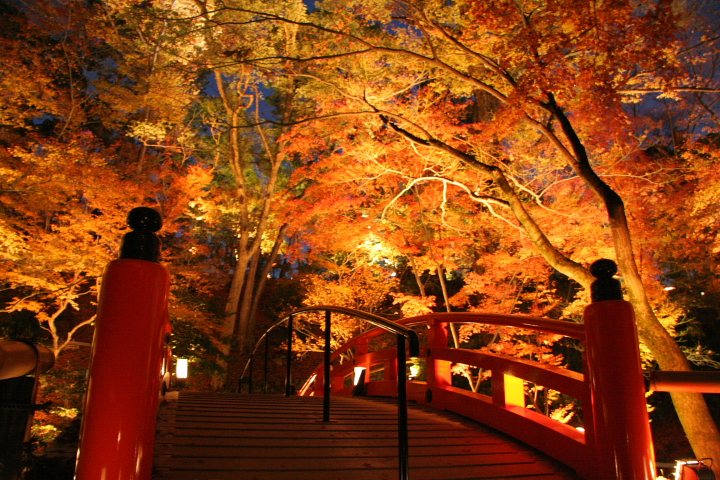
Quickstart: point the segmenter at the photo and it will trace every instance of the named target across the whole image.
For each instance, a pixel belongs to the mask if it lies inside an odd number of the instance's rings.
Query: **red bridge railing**
[[[408,382],[407,398],[418,403],[454,412],[488,425],[540,450],[572,468],[581,476],[589,480],[627,479],[650,480],[655,478],[654,457],[645,398],[645,383],[641,368],[633,308],[627,301],[602,299],[586,308],[584,325],[529,316],[464,313],[433,314],[400,320],[402,326],[427,328],[427,344],[421,348],[420,358],[425,359],[426,380]],[[515,327],[560,335],[579,340],[585,348],[584,373],[503,355],[448,347],[448,325],[452,323],[474,323]],[[333,353],[331,362],[353,349],[353,361],[335,366],[330,375],[331,395],[352,395],[357,386],[345,382],[358,366],[365,369],[363,392],[370,396],[395,396],[398,374],[394,350],[369,351],[370,342],[384,332],[375,329],[357,337]],[[573,397],[582,403],[584,432],[525,407],[522,394],[523,382],[530,382]],[[463,364],[492,371],[491,395],[476,393],[452,386],[452,364]],[[319,367],[299,394],[323,395],[324,369]],[[383,371],[382,379],[373,379],[373,372]]]

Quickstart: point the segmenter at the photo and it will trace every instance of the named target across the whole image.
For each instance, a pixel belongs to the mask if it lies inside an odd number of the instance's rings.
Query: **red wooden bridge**
[[[150,480],[155,450],[155,478],[173,480],[332,478],[469,479],[473,478],[524,479],[652,480],[656,474],[632,305],[620,299],[602,299],[586,307],[584,325],[527,316],[480,314],[432,314],[393,322],[370,314],[329,305],[301,309],[277,321],[270,329],[284,325],[288,334],[286,398],[209,394],[183,394],[163,411],[155,449],[157,408],[167,357],[162,352],[168,330],[165,306],[169,278],[161,265],[136,258],[112,262],[103,282],[76,474],[77,480]],[[544,332],[580,341],[585,352],[582,373],[514,357],[449,347],[448,331],[451,323],[476,323]],[[325,360],[295,398],[291,394],[292,337],[294,316],[311,312],[325,312]],[[583,429],[572,427],[525,407],[523,390],[526,382],[562,393],[582,405]],[[329,348],[333,314],[350,315],[376,326],[333,352]],[[456,363],[492,372],[489,394],[475,393],[452,386],[451,368]],[[408,378],[408,358],[423,371],[422,377]],[[372,398],[396,399],[395,409]],[[396,343],[388,348],[386,334]],[[353,398],[355,392],[368,398]]]
[[[379,325],[332,352],[326,351],[326,358],[297,395],[257,395],[251,394],[173,393],[161,410],[157,436],[154,478],[167,480],[284,479],[405,479],[422,480],[465,479],[655,479],[655,469],[638,354],[631,309],[624,301],[607,301],[585,313],[588,325],[599,319],[610,333],[603,339],[583,325],[528,316],[481,314],[435,314],[405,319],[393,324],[363,312],[328,306],[306,308],[278,321],[272,328],[292,325],[293,315],[325,312],[325,333],[331,332],[331,314],[353,315]],[[583,373],[514,357],[448,347],[450,323],[492,325],[554,334],[580,341],[588,353]],[[525,407],[524,385],[531,384],[559,392],[583,406],[582,430]],[[452,386],[451,365],[463,364],[493,372],[489,394],[475,393]],[[611,342],[616,352],[628,349],[631,355],[618,354],[598,365],[591,358],[598,348],[609,348],[602,342]],[[416,371],[405,379],[406,366],[405,333],[412,341],[409,349]],[[292,348],[288,350],[286,386],[290,386]],[[399,345],[388,348],[388,329],[397,335]],[[408,399],[411,405],[406,414],[401,407]],[[262,353],[263,336],[257,343]]]
[[[286,325],[288,336],[286,397],[183,393],[162,405],[158,424],[158,404],[165,390],[169,364],[167,303],[170,275],[158,262],[159,243],[133,244],[134,240],[148,240],[161,226],[160,218],[141,209],[130,214],[131,234],[126,235],[120,259],[110,263],[103,277],[76,472],[77,480],[146,480],[299,479],[501,479],[654,480],[655,468],[632,305],[622,300],[614,264],[590,269],[600,279],[593,287],[593,303],[586,308],[583,325],[534,317],[485,314],[433,314],[393,322],[367,313],[331,306],[304,308],[279,320],[270,329]],[[476,323],[549,333],[580,341],[585,352],[582,370],[577,372],[524,359],[449,347],[448,332],[452,323]],[[291,394],[293,316],[314,311],[325,313],[325,359],[296,397]],[[582,405],[582,431],[525,407],[523,390],[527,383],[562,393]],[[329,348],[333,314],[350,315],[376,326],[333,352]],[[488,394],[475,393],[452,386],[451,367],[460,364],[492,372]],[[408,356],[419,371],[408,375]],[[394,347],[381,337],[389,333]]]

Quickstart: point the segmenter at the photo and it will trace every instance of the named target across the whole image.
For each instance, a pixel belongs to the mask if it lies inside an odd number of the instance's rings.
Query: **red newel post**
[[[449,324],[433,320],[430,326],[428,342],[429,347],[427,351],[427,357],[425,366],[426,372],[426,379],[428,390],[426,393],[426,402],[432,403],[433,390],[448,387],[452,385],[452,380],[451,363],[447,361],[437,360],[432,352],[434,348],[448,348],[448,328]]]
[[[153,456],[156,419],[161,392],[163,348],[169,329],[167,306],[169,287],[169,271],[159,263],[160,243],[155,233],[163,226],[160,216],[154,209],[141,207],[131,210],[127,222],[134,231],[125,235],[119,258],[108,265],[102,278],[87,394],[85,402],[76,470],[76,480],[150,480]]]
[[[595,446],[599,478],[610,480],[650,480],[655,478],[655,463],[645,396],[645,384],[641,366],[634,311],[630,303],[623,300],[619,282],[612,277],[618,270],[614,262],[605,259],[594,262],[590,272],[597,278],[592,287],[592,304],[587,307],[584,314],[586,332],[587,372],[592,397],[595,432]]]

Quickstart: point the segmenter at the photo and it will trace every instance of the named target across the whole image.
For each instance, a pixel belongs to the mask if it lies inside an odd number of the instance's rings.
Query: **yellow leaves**
[[[697,215],[714,206],[716,211],[720,201],[720,177],[716,174],[720,160],[720,149],[707,145],[698,145],[694,151],[689,151],[684,154],[684,158],[691,162],[691,166],[697,178],[698,187],[692,198],[692,202],[690,205],[692,214]]]
[[[687,313],[684,308],[670,301],[666,301],[655,305],[653,309],[658,319],[663,326],[671,335],[676,336],[677,334],[676,328],[686,319]]]
[[[572,402],[567,404],[553,410],[550,415],[550,418],[566,425],[575,415],[575,411],[576,403]]]
[[[343,306],[369,312],[376,313],[391,291],[397,284],[397,279],[387,276],[387,272],[383,272],[381,268],[370,266],[361,266],[353,269],[345,268],[335,268],[332,275],[328,275],[329,279],[320,275],[309,275],[304,278],[304,284],[308,292],[304,301],[305,305],[315,305],[319,304]]]
[[[393,301],[393,305],[401,305],[401,312],[403,317],[409,317],[423,315],[432,313],[433,311],[432,307],[436,307],[436,297],[431,295],[424,297],[411,295],[407,295],[402,293],[392,293]]]
[[[0,219],[0,253],[2,253],[6,260],[18,260],[28,250],[28,246],[24,238],[16,230],[11,227],[2,219]]]
[[[566,306],[562,309],[562,317],[577,322],[581,322],[583,317],[584,311],[587,305],[591,303],[590,292],[584,289],[578,291],[574,299]]]
[[[14,297],[12,301],[7,304],[11,306],[11,311],[16,311],[25,310],[33,312],[39,312],[43,310],[46,306],[44,303],[30,299],[25,299],[17,297]]]
[[[149,143],[153,141],[158,141],[164,139],[167,133],[173,126],[168,122],[142,122],[138,121],[130,125],[128,131],[129,135],[138,139],[145,143]]]

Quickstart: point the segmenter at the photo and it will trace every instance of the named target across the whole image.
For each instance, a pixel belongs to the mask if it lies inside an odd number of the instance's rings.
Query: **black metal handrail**
[[[399,476],[400,480],[407,480],[409,476],[408,469],[409,447],[406,373],[407,357],[407,349],[411,358],[420,356],[419,339],[417,333],[409,328],[370,313],[343,307],[322,305],[298,309],[284,316],[269,327],[261,336],[256,343],[245,366],[238,384],[238,392],[242,392],[242,382],[249,367],[250,372],[248,385],[250,394],[252,389],[253,358],[261,342],[265,340],[264,382],[263,393],[267,392],[268,354],[268,336],[269,332],[288,321],[288,338],[286,380],[286,397],[291,394],[292,339],[293,331],[293,317],[298,314],[308,312],[325,312],[324,382],[323,409],[323,422],[330,422],[330,365],[331,313],[334,312],[354,317],[365,321],[377,327],[396,334],[397,341],[398,379],[398,438]]]

